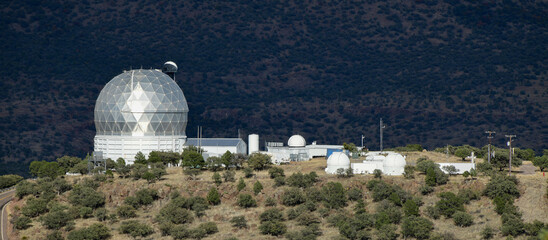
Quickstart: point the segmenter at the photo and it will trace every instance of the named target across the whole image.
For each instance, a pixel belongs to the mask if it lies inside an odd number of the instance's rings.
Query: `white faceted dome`
[[[327,161],[327,167],[329,168],[333,167],[344,168],[348,168],[350,165],[350,160],[348,156],[345,153],[341,152],[333,152],[329,157]]]
[[[306,146],[306,142],[304,138],[300,135],[294,135],[290,137],[288,141],[288,146],[291,147],[304,147]]]
[[[167,75],[157,70],[141,70],[135,70],[127,71],[115,77],[109,82],[105,86],[100,93],[95,105],[94,118],[96,127],[97,135],[134,136],[184,136],[187,123],[188,113],[189,109],[184,95],[181,89],[174,80]]]

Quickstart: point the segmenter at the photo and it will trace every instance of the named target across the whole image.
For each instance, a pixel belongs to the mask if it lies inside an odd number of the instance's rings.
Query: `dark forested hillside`
[[[6,163],[0,167],[0,174],[26,168],[25,164],[32,160],[51,160],[65,154],[82,156],[93,150],[93,107],[100,90],[113,77],[129,68],[159,68],[164,61],[173,60],[180,66],[177,81],[186,95],[190,109],[187,135],[193,136],[197,125],[204,126],[204,137],[236,136],[239,128],[244,133],[259,133],[262,140],[284,141],[292,134],[299,133],[320,143],[359,142],[361,134],[366,135],[366,146],[378,149],[378,121],[381,116],[387,124],[384,140],[387,147],[417,142],[429,148],[449,144],[468,144],[482,146],[486,141],[483,131],[497,130],[496,144],[505,144],[503,134],[517,134],[517,147],[529,147],[539,151],[548,147],[548,88],[547,84],[548,28],[548,4],[541,1],[383,1],[157,1],[141,0],[136,1],[42,1],[2,1],[0,7],[0,158]]]

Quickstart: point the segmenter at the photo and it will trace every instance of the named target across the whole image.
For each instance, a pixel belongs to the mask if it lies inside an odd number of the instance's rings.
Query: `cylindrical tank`
[[[252,153],[260,151],[259,150],[259,135],[257,134],[250,134],[248,137],[248,154],[252,154]]]

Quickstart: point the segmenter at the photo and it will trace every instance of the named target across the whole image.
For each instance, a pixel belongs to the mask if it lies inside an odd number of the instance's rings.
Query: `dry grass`
[[[245,209],[238,207],[236,201],[239,194],[236,188],[237,181],[233,183],[223,183],[217,188],[221,194],[222,204],[208,208],[205,216],[196,219],[189,227],[195,227],[201,223],[211,221],[216,222],[220,232],[206,239],[224,239],[235,236],[239,239],[278,239],[274,237],[261,235],[258,229],[259,223],[259,215],[265,210],[264,203],[267,197],[272,197],[279,202],[284,188],[274,188],[274,181],[270,179],[267,171],[256,172],[254,177],[245,180],[247,186],[242,192],[252,194],[252,187],[255,181],[260,181],[264,188],[263,192],[255,197],[259,206],[255,208]],[[156,239],[171,239],[171,237],[162,237],[158,229],[158,224],[153,220],[158,211],[169,202],[169,194],[175,191],[180,192],[182,196],[206,196],[210,188],[215,186],[212,177],[213,173],[205,170],[197,180],[191,180],[182,173],[182,168],[170,168],[164,180],[150,184],[143,180],[122,179],[118,178],[111,182],[104,183],[97,189],[106,195],[106,207],[109,212],[113,213],[117,207],[121,205],[126,197],[132,195],[138,190],[145,188],[153,188],[158,190],[160,198],[151,205],[139,209],[137,220],[148,223],[155,228],[155,233],[147,238]],[[433,220],[436,233],[450,233],[460,239],[479,239],[480,233],[487,225],[496,229],[501,226],[500,217],[494,211],[494,207],[490,199],[484,197],[467,205],[465,210],[474,216],[474,225],[466,228],[456,227],[451,219],[445,219]],[[548,217],[548,200],[544,195],[546,191],[546,177],[542,177],[541,172],[534,175],[518,176],[522,195],[515,203],[523,213],[523,219],[527,222],[537,219],[545,222]],[[324,158],[317,158],[307,162],[294,162],[280,167],[284,169],[286,176],[299,172],[307,173],[313,171],[317,173],[320,180],[315,187],[320,187],[330,181],[337,181],[342,183],[347,189],[353,187],[362,189],[365,193],[366,207],[368,212],[374,213],[377,204],[372,201],[371,195],[365,187],[366,183],[374,177],[370,175],[357,175],[352,178],[340,178],[325,173],[326,162]],[[423,197],[424,204],[420,209],[423,215],[427,206],[434,205],[438,199],[437,193],[448,191],[457,193],[459,189],[470,188],[479,191],[483,190],[488,180],[485,176],[472,181],[467,181],[461,176],[452,176],[448,184],[437,187],[434,193]],[[399,185],[404,189],[416,195],[420,195],[418,189],[424,182],[424,176],[416,174],[415,179],[405,179],[400,176],[383,176],[383,180],[389,183]],[[43,239],[49,231],[44,229],[35,219],[31,228],[11,235],[15,240],[27,235],[30,239]],[[426,152],[419,153],[408,153],[408,163],[425,156],[435,161],[445,161],[445,155],[440,153]],[[244,216],[248,222],[249,228],[240,230],[233,229],[229,221],[234,216]],[[339,235],[338,230],[328,226],[324,218],[321,224],[323,234],[320,239],[331,239]],[[120,235],[117,230],[121,221],[113,223],[106,222],[107,227],[111,229],[112,239],[128,239],[128,235]],[[76,220],[76,228],[86,227],[98,221],[94,218]],[[24,201],[16,200],[9,205],[10,212],[14,213],[16,207],[20,208]],[[290,220],[287,224],[289,231],[302,229]],[[68,195],[64,194],[57,199],[68,204],[66,199]],[[345,210],[351,213],[354,203],[350,203]],[[276,206],[285,212],[289,208],[279,204]],[[243,173],[239,170],[236,174],[236,179],[243,177]],[[68,177],[70,182],[83,177]],[[498,238],[502,237],[499,232]],[[332,214],[338,213],[334,210]],[[516,239],[525,239],[520,237]]]

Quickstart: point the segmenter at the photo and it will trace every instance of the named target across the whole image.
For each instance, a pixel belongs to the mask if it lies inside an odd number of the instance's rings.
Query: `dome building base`
[[[109,158],[115,161],[120,157],[124,159],[128,165],[134,163],[136,153],[140,151],[146,156],[152,151],[163,151],[181,152],[184,147],[184,143],[186,142],[186,136],[124,136],[96,135],[94,139],[94,151],[99,152],[103,152],[103,158]]]

